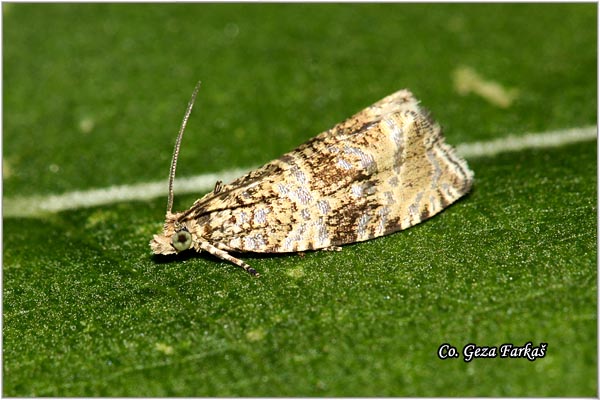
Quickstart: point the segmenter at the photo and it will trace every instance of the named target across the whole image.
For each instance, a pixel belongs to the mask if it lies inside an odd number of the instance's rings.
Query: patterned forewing
[[[472,174],[465,164],[443,140],[439,128],[419,108],[417,102],[408,91],[399,91],[367,108],[283,156],[205,196],[183,215],[183,219],[197,219],[201,237],[223,250],[262,252],[291,252],[322,248],[370,239],[412,226],[434,215],[468,191],[472,181]]]

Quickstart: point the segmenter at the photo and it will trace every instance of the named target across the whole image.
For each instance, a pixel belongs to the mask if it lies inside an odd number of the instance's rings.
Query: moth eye
[[[192,236],[188,231],[183,229],[178,231],[173,235],[172,240],[172,244],[175,249],[179,252],[184,250],[189,249],[192,243]]]

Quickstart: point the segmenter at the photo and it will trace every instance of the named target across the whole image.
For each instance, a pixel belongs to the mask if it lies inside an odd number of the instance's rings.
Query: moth
[[[154,236],[150,243],[153,253],[167,255],[193,249],[198,252],[204,251],[239,266],[252,275],[259,276],[256,270],[230,253],[285,253],[309,250],[339,250],[341,245],[368,240],[411,227],[435,215],[466,194],[471,188],[474,176],[467,164],[444,139],[440,128],[409,90],[401,90],[386,97],[273,161],[227,184],[217,182],[213,191],[197,200],[185,211],[172,213],[174,178],[181,140],[199,88],[198,82],[187,108],[176,142],[170,170],[168,203],[163,233]]]

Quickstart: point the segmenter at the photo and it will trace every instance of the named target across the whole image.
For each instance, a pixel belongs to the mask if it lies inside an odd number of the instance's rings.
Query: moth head
[[[194,236],[194,232],[197,227],[197,225],[194,220],[191,220],[181,223],[176,219],[179,214],[167,214],[167,216],[162,234],[154,235],[153,239],[150,241],[150,245],[154,254],[160,254],[165,255],[174,254],[192,248],[199,252],[199,249],[195,244],[197,241]]]

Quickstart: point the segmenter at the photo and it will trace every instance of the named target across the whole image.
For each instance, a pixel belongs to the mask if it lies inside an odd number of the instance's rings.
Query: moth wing
[[[440,129],[419,106],[410,92],[403,90],[385,98],[304,144],[293,151],[238,179],[197,201],[187,213],[189,217],[207,221],[202,236],[226,250],[261,252],[290,252],[322,248],[370,239],[410,227],[436,214],[466,193],[471,187],[473,175],[464,161],[445,143]]]

